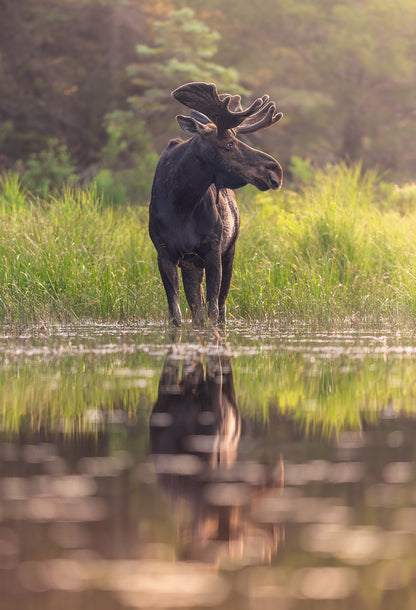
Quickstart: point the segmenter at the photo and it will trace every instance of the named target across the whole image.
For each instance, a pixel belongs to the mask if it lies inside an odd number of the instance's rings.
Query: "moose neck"
[[[183,143],[181,147],[180,154],[175,161],[174,172],[174,192],[175,202],[182,211],[189,211],[194,208],[214,182],[215,178],[208,161],[206,155],[201,149],[201,144],[197,136]]]

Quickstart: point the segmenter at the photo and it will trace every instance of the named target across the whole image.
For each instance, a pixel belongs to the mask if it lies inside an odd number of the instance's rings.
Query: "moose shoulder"
[[[240,222],[238,208],[233,190],[249,183],[261,190],[276,189],[282,185],[282,170],[278,162],[270,156],[249,146],[238,139],[237,135],[250,133],[276,123],[282,116],[266,95],[255,100],[246,110],[242,109],[240,96],[218,95],[215,84],[189,83],[173,91],[172,96],[191,110],[190,116],[177,115],[179,126],[192,137],[187,140],[173,139],[162,154],[156,167],[149,211],[149,232],[158,254],[158,265],[167,297],[170,317],[175,324],[181,325],[178,267],[181,267],[183,285],[194,323],[203,326],[205,313],[202,285],[205,270],[208,314],[212,322],[225,321],[225,306],[230,287],[235,248]]]

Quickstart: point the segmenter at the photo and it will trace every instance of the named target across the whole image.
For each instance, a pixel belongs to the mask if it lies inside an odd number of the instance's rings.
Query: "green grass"
[[[253,317],[286,317],[308,321],[322,322],[359,319],[376,321],[386,317],[400,319],[416,315],[416,250],[414,238],[416,227],[416,187],[411,186],[400,188],[379,181],[373,171],[362,175],[360,165],[350,168],[339,166],[316,174],[314,183],[301,193],[287,192],[254,194],[255,216],[252,210],[245,212],[235,269],[234,286],[230,301],[230,309],[237,315]]]
[[[312,183],[299,193],[286,188],[276,193],[261,193],[250,187],[239,191],[242,222],[228,307],[229,317],[251,319],[279,318],[324,323],[348,320],[375,321],[382,319],[416,319],[416,185],[396,186],[382,181],[374,172],[363,173],[359,165],[349,168],[341,165],[317,172]],[[75,320],[84,317],[109,320],[164,319],[167,309],[163,288],[158,273],[155,252],[147,233],[147,206],[109,208],[102,205],[95,189],[66,190],[58,196],[39,199],[26,192],[14,175],[5,175],[0,182],[0,321],[17,324],[53,320]],[[189,316],[183,298],[183,311]]]
[[[147,209],[142,207],[113,210],[102,206],[96,192],[88,189],[67,190],[58,198],[51,197],[44,201],[33,198],[21,188],[14,177],[3,178],[0,201],[0,319],[10,322],[56,319],[68,320],[86,317],[116,319],[161,316],[162,300],[155,258],[147,230]],[[159,293],[159,302],[153,295]]]

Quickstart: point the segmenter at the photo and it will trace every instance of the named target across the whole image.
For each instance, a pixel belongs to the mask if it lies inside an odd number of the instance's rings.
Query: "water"
[[[224,337],[214,333],[196,334],[188,328],[172,337],[163,325],[110,326],[84,323],[73,328],[32,329],[18,336],[4,328],[0,335],[0,586],[2,610],[26,608],[37,610],[153,608],[286,609],[408,609],[416,607],[416,446],[416,339],[411,330],[363,329],[323,332],[296,326],[282,329],[275,325],[233,325]]]

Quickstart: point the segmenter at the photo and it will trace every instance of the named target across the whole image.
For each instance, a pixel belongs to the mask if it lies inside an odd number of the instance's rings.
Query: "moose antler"
[[[240,134],[245,134],[252,133],[261,129],[263,129],[272,125],[279,121],[282,117],[283,113],[279,112],[275,114],[276,108],[276,104],[273,102],[269,102],[255,114],[244,120],[242,124],[236,128],[236,132]]]
[[[172,96],[184,105],[205,115],[217,126],[218,132],[222,133],[228,129],[235,129],[241,133],[249,133],[268,126],[281,118],[282,114],[273,116],[276,107],[273,102],[266,103],[270,100],[268,95],[256,99],[245,111],[241,106],[241,99],[240,95],[218,94],[215,84],[209,84],[201,82],[194,82],[183,85],[172,92]]]
[[[250,116],[244,119],[242,123],[236,128],[236,132],[240,134],[245,134],[254,132],[272,125],[280,120],[284,114],[280,112],[275,114],[276,108],[276,104],[273,102],[269,102],[269,95],[264,95],[262,99],[263,103],[259,110]],[[230,110],[242,111],[241,102],[241,98],[238,94],[234,96],[231,96],[228,106]],[[218,98],[223,99],[225,96],[221,93]]]

